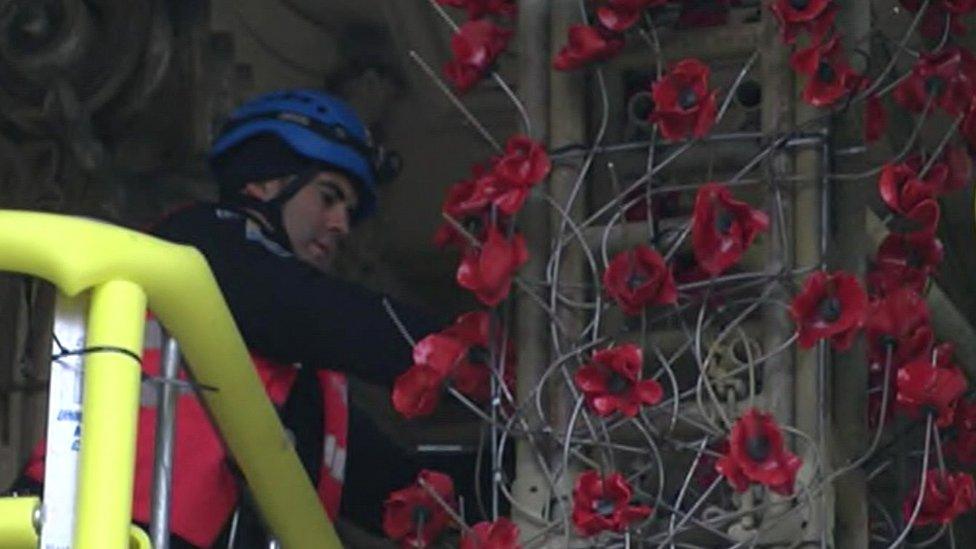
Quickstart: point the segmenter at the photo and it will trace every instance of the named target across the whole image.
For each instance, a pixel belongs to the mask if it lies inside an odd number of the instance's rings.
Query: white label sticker
[[[42,512],[41,549],[67,549],[71,547],[75,515],[74,511],[81,433],[83,381],[82,370],[84,358],[82,354],[57,356],[65,351],[78,351],[85,347],[85,316],[87,312],[88,298],[68,298],[58,295],[54,329],[56,340],[53,345],[49,396],[44,484],[45,488]]]

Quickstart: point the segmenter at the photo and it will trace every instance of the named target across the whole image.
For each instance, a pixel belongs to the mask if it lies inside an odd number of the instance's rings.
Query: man
[[[305,89],[267,94],[238,108],[213,144],[209,162],[220,189],[220,205],[195,207],[167,218],[154,232],[163,238],[197,247],[206,256],[249,349],[278,365],[264,371],[289,372],[280,365],[302,364],[281,407],[284,422],[296,437],[296,449],[328,509],[341,498],[328,486],[329,480],[345,480],[339,514],[375,532],[380,532],[381,506],[388,492],[410,483],[417,471],[408,458],[384,437],[361,410],[348,410],[348,430],[344,433],[341,425],[330,433],[329,416],[347,414],[336,400],[345,400],[343,381],[329,384],[324,368],[353,374],[371,382],[389,385],[410,362],[410,347],[388,315],[381,296],[327,274],[330,265],[352,226],[375,211],[377,184],[394,176],[399,168],[395,158],[374,147],[364,125],[346,104],[324,93]],[[395,305],[396,312],[414,336],[421,336],[439,327],[405,306]]]
[[[381,533],[382,503],[389,492],[411,483],[419,467],[380,432],[363,411],[348,407],[344,373],[387,386],[411,363],[411,349],[386,310],[382,296],[328,274],[330,264],[355,223],[374,212],[377,184],[398,172],[397,160],[373,145],[365,127],[345,103],[320,91],[296,90],[266,94],[238,108],[221,131],[212,148],[210,163],[221,192],[218,205],[197,205],[172,214],[152,232],[165,239],[197,247],[207,259],[271,397],[295,439],[296,450],[331,517],[341,516],[373,532]],[[228,538],[230,518],[238,499],[238,481],[199,402],[187,394],[178,405],[171,529],[175,546],[211,546],[219,536]],[[133,520],[148,521],[154,409],[141,409]],[[391,306],[413,337],[420,337],[440,327],[410,308],[397,304]],[[237,547],[247,547],[256,541],[241,543],[247,532],[236,531]],[[44,478],[38,467],[32,468],[35,480]]]

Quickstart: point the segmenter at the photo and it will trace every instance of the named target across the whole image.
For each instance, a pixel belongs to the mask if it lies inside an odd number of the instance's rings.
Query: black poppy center
[[[630,383],[626,378],[615,372],[611,372],[607,384],[608,393],[609,392],[616,395],[624,392],[630,387]]]
[[[821,60],[816,71],[816,76],[819,81],[827,83],[833,82],[836,78],[836,73],[833,67],[825,60]]]
[[[889,348],[893,351],[897,346],[897,338],[890,334],[884,334],[879,338],[879,342],[885,349]]]
[[[467,355],[467,360],[474,364],[487,364],[490,359],[490,354],[488,349],[483,346],[473,346],[469,348]]]
[[[838,298],[832,296],[826,298],[821,301],[818,307],[819,316],[824,320],[828,322],[835,322],[840,318],[842,310],[841,304]]]
[[[809,0],[789,0],[789,4],[794,10],[801,11],[806,9],[809,5]]]
[[[946,81],[941,76],[933,75],[925,79],[925,89],[928,94],[937,96],[942,94],[946,86]]]
[[[693,108],[697,104],[698,100],[697,94],[695,92],[691,87],[685,87],[679,94],[678,99],[678,103],[681,108],[686,110]]]
[[[731,213],[726,210],[722,209],[717,214],[715,218],[715,227],[718,232],[722,234],[729,234],[733,225],[734,219]]]
[[[906,264],[912,268],[917,269],[923,266],[923,259],[917,251],[913,250],[908,253],[906,260]]]
[[[769,456],[771,449],[770,440],[764,435],[758,435],[747,439],[746,446],[746,452],[750,459],[757,462],[764,462]]]
[[[593,504],[593,509],[595,513],[604,516],[608,516],[612,515],[615,509],[615,505],[613,501],[608,499],[598,499]]]
[[[630,290],[633,291],[640,287],[648,281],[648,278],[641,273],[634,271],[636,272],[631,273],[627,281],[627,285]]]
[[[483,226],[483,222],[481,216],[469,216],[464,219],[462,224],[466,231],[470,234],[474,236],[478,236],[482,232]]]
[[[416,506],[413,510],[412,515],[413,522],[415,525],[428,524],[432,516],[432,511],[424,506]]]

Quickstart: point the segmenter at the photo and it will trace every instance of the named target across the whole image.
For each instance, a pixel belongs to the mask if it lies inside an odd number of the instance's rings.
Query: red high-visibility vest
[[[228,455],[219,436],[200,401],[193,392],[183,392],[177,401],[171,494],[170,531],[195,545],[206,547],[212,544],[230,517],[238,500],[239,492],[235,477],[227,463]],[[317,485],[317,491],[324,508],[333,521],[338,517],[345,466],[348,428],[348,384],[345,374],[321,369],[317,374],[323,399],[324,431],[323,461]],[[150,519],[156,416],[156,385],[143,383],[142,405],[139,411],[133,507],[133,520],[147,524]],[[298,365],[279,364],[252,353],[252,360],[271,400],[278,408],[285,403],[298,372]],[[143,372],[149,376],[159,376],[161,354],[158,324],[150,320],[147,324],[147,335],[143,358]],[[43,440],[35,447],[24,474],[39,482],[43,482],[45,445]]]

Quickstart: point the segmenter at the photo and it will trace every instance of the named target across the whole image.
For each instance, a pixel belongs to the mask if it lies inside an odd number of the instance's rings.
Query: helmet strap
[[[242,193],[234,197],[233,205],[243,208],[245,214],[250,210],[262,216],[266,224],[270,226],[270,231],[266,231],[266,236],[290,252],[294,252],[283,223],[283,209],[285,204],[299,192],[302,188],[313,180],[318,173],[319,169],[309,169],[289,178],[285,185],[278,194],[269,200],[262,200]]]
[[[309,168],[296,175],[290,177],[278,194],[266,203],[272,208],[278,210],[278,217],[281,218],[281,211],[286,203],[292,198],[306,185],[312,181],[321,170],[317,168]]]

